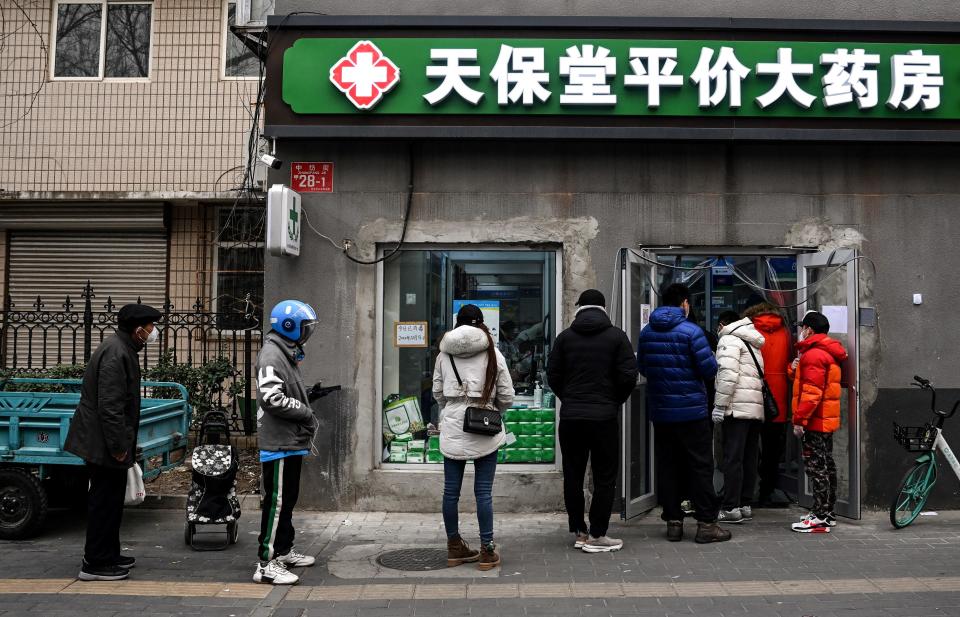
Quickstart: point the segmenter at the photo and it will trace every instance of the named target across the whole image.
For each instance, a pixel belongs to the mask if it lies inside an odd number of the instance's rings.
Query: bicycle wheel
[[[936,481],[936,473],[935,460],[931,457],[924,461],[917,463],[905,476],[898,492],[894,499],[890,509],[890,521],[893,526],[898,529],[908,526],[919,516]]]

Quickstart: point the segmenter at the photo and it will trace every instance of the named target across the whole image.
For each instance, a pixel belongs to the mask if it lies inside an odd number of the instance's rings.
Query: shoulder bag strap
[[[758,371],[760,379],[765,382],[764,374],[763,370],[760,366],[756,356],[751,346],[748,342],[744,341],[745,344],[751,356]]]
[[[451,354],[448,354],[452,368],[459,385],[463,388],[463,383],[457,368],[454,358]]]

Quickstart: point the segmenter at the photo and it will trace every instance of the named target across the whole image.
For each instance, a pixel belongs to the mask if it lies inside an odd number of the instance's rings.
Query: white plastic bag
[[[139,465],[135,463],[132,467],[128,469],[126,489],[124,503],[125,506],[138,505],[143,504],[145,497],[145,488],[142,475],[142,471]]]

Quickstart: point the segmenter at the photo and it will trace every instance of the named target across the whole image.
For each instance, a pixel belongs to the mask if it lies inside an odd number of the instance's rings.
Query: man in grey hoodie
[[[310,337],[317,322],[316,312],[308,304],[295,300],[286,300],[276,305],[271,313],[271,331],[267,333],[257,363],[258,413],[258,443],[262,468],[262,508],[261,529],[258,541],[258,565],[253,577],[254,582],[277,584],[295,584],[300,579],[286,568],[312,566],[316,558],[293,551],[294,532],[292,514],[298,498],[302,460],[310,451],[317,423],[310,405],[311,391],[306,388],[298,366],[304,357],[303,346]]]

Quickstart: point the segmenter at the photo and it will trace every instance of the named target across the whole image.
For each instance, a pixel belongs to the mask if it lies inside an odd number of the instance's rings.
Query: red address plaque
[[[333,192],[334,163],[330,162],[292,162],[291,167],[291,188],[298,193],[323,192]]]

